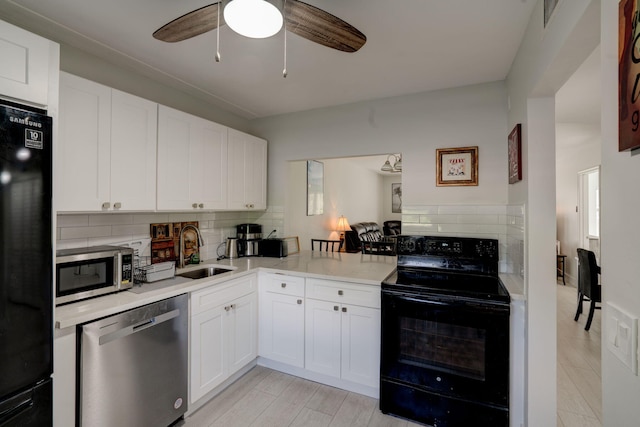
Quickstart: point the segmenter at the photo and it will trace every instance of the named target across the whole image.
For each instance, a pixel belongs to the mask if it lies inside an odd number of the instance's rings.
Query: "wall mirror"
[[[307,216],[322,215],[324,211],[324,163],[314,160],[309,160],[307,163]]]

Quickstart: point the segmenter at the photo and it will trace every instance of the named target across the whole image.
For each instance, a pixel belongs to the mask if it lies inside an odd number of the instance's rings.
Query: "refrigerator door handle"
[[[24,412],[30,409],[33,405],[33,400],[29,394],[29,397],[23,397],[21,401],[17,402],[11,401],[11,407],[5,408],[0,409],[3,412],[0,412],[0,426],[8,425],[7,423]]]

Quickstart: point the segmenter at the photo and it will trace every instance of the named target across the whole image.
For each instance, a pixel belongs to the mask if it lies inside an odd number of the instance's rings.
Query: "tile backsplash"
[[[212,259],[223,253],[227,237],[236,237],[236,225],[242,223],[257,223],[263,225],[263,233],[265,237],[273,230],[277,230],[271,237],[283,237],[284,227],[284,208],[278,207],[270,207],[265,211],[215,212],[207,213],[180,212],[172,213],[100,213],[78,214],[57,214],[56,245],[57,249],[111,244],[150,237],[150,223],[198,221],[204,242],[204,246],[200,248],[202,259]],[[141,255],[149,256],[149,252]]]
[[[264,238],[273,230],[277,230],[271,237],[284,237],[284,207],[271,206],[265,211],[251,211],[196,213],[191,212],[175,213],[117,213],[61,214],[57,216],[56,240],[58,249],[110,244],[150,237],[150,223],[198,221],[205,245],[201,249],[201,259],[213,259],[223,252],[227,237],[234,237],[236,233],[235,225],[242,223],[257,223],[262,225]],[[403,207],[402,223],[402,234],[431,235],[442,235],[497,239],[500,244],[500,271],[504,273],[512,273],[524,278],[524,205],[415,205]]]
[[[498,239],[500,246],[500,271],[504,273],[516,273],[523,276],[524,256],[523,252],[524,242],[524,210],[522,206],[497,205],[404,205],[402,219],[402,234],[431,235],[441,235],[465,237]]]

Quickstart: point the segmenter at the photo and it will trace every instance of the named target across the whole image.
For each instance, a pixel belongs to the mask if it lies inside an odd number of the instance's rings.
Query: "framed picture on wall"
[[[324,195],[323,191],[324,175],[324,163],[317,161],[311,160],[307,162],[307,216],[319,215],[323,214],[323,203]]]
[[[472,147],[467,147],[440,149],[436,149],[436,186],[478,186],[478,146]]]
[[[508,136],[508,168],[509,184],[512,184],[522,180],[522,166],[521,143],[521,124],[517,124]]]
[[[638,101],[638,76],[640,76],[640,65],[637,58],[638,53],[637,18],[639,12],[637,2],[632,0],[620,0],[619,7],[618,55],[619,77],[618,81],[619,115],[619,129],[618,152],[633,150],[640,148],[640,101]]]
[[[392,188],[391,197],[392,213],[402,213],[402,183],[391,183]]]

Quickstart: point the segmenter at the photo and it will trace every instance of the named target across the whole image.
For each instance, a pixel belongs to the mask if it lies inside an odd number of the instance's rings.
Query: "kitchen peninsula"
[[[380,283],[396,266],[396,257],[369,255],[357,253],[331,253],[303,251],[301,253],[282,258],[244,257],[235,259],[205,260],[198,266],[191,266],[176,272],[179,273],[207,265],[219,265],[234,268],[229,273],[196,280],[177,277],[158,282],[140,285],[141,291],[135,288],[131,291],[127,291],[57,307],[55,314],[55,324],[57,329],[62,329],[143,305],[184,293],[189,293],[258,271],[276,272],[305,277],[328,278],[349,282],[371,285],[379,287]]]
[[[188,416],[258,363],[265,366],[322,383],[376,397],[378,392],[380,308],[380,283],[396,266],[396,257],[376,255],[303,251],[284,258],[244,257],[233,259],[211,260],[179,270],[177,274],[211,265],[233,269],[228,272],[200,279],[179,277],[137,286],[130,290],[57,307],[55,313],[56,335],[54,348],[55,353],[57,385],[65,389],[55,394],[54,411],[55,425],[73,425],[75,418],[76,373],[82,375],[76,363],[78,326],[99,319],[179,295],[189,293],[189,399]]]

